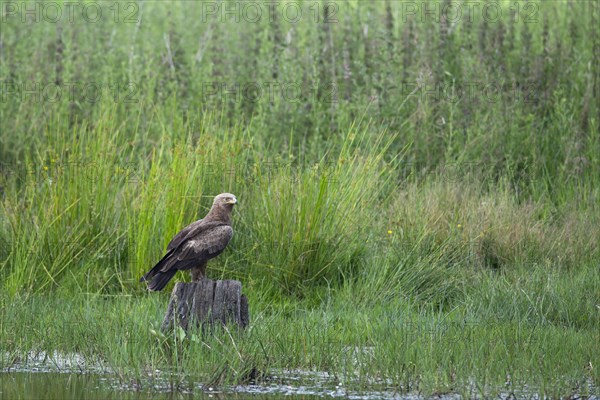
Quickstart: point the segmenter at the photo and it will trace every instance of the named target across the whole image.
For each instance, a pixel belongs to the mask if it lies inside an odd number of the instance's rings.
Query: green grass
[[[22,361],[26,352],[57,351],[64,354],[81,354],[89,365],[101,364],[125,380],[138,379],[144,390],[152,390],[154,371],[161,370],[159,378],[169,380],[177,387],[186,388],[194,382],[217,386],[245,383],[253,368],[259,372],[259,383],[273,375],[286,376],[285,370],[328,371],[352,391],[383,386],[399,392],[468,392],[470,379],[477,383],[473,389],[477,394],[517,391],[525,387],[554,397],[571,393],[595,393],[587,385],[598,381],[597,369],[587,369],[588,363],[594,363],[599,350],[598,321],[590,321],[580,326],[549,318],[549,313],[520,306],[524,296],[519,293],[537,286],[537,282],[527,282],[494,289],[486,287],[494,277],[480,286],[485,293],[473,295],[449,312],[419,311],[400,297],[384,302],[354,302],[354,292],[345,291],[316,307],[307,306],[307,302],[291,301],[273,304],[249,290],[252,320],[251,328],[242,335],[235,331],[185,338],[176,331],[164,335],[156,334],[168,295],[125,296],[107,297],[91,295],[65,299],[49,296],[3,299],[2,348],[9,351],[2,358],[3,367],[8,367],[15,361]],[[518,297],[501,311],[496,308],[494,296],[509,295]],[[490,297],[490,305],[483,306],[482,297]],[[553,281],[548,283],[554,290],[559,282]]]
[[[510,13],[518,3],[502,1],[503,18],[493,23],[480,17],[451,24],[406,16],[406,2],[337,2],[336,23],[316,22],[312,3],[303,3],[306,18],[294,24],[282,18],[252,23],[216,18],[201,19],[201,2],[148,2],[133,3],[142,17],[140,24],[107,18],[96,24],[78,18],[68,23],[27,22],[6,16],[0,38],[1,127],[0,132],[0,353],[4,367],[34,350],[81,354],[90,362],[103,361],[125,380],[158,369],[181,385],[195,379],[220,385],[243,382],[251,369],[267,374],[294,369],[327,371],[362,390],[382,383],[402,392],[468,392],[473,384],[481,395],[527,387],[550,397],[597,391],[600,318],[600,187],[598,75],[597,2],[519,3],[519,19]],[[156,336],[172,284],[161,294],[147,294],[138,280],[161,256],[168,241],[182,227],[206,214],[214,195],[227,190],[239,198],[233,217],[235,235],[227,250],[209,265],[210,278],[241,280],[253,311],[250,332],[188,340],[173,332]],[[65,90],[57,101],[24,93],[36,83]],[[97,83],[105,89],[101,97],[91,102],[78,90],[67,96],[68,82],[80,88]],[[265,90],[274,84],[301,89],[293,99],[276,89],[270,97]],[[455,101],[449,93],[468,85],[475,90]],[[504,87],[499,98],[489,98],[490,84]],[[250,85],[264,90],[255,100],[245,89]],[[534,11],[535,20],[525,24],[525,10]]]

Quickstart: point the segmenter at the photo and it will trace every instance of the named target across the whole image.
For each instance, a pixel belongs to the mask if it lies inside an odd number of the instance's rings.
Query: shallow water
[[[324,398],[365,399],[380,399],[419,400],[425,397],[416,395],[402,395],[384,391],[367,391],[360,393],[347,392],[342,388],[328,389],[311,386],[277,384],[257,386],[251,385],[233,387],[223,390],[216,390],[196,384],[192,389],[179,389],[158,384],[148,391],[140,387],[136,382],[122,383],[112,375],[103,375],[83,373],[35,372],[0,372],[0,400],[9,400],[130,400],[220,399],[268,399],[311,400]],[[519,395],[498,395],[496,399],[541,399],[539,395],[523,393]],[[438,400],[457,400],[463,398],[456,394],[433,396]],[[573,398],[582,398],[598,400],[597,396]]]
[[[184,399],[206,399],[225,398],[225,395],[199,392],[190,393],[172,392],[148,392],[133,390],[127,390],[127,388],[113,386],[109,377],[89,374],[45,373],[31,373],[17,372],[15,373],[0,373],[0,399],[21,400],[73,400],[77,399],[86,400],[115,400],[119,399],[128,400],[140,400],[144,399],[161,400]],[[256,398],[249,394],[227,394],[227,398],[241,399]],[[301,396],[306,399],[312,398],[315,396]]]
[[[392,393],[379,392],[349,393],[340,388],[333,390],[321,389],[302,386],[281,385],[265,386],[258,386],[250,385],[233,387],[224,391],[218,391],[200,386],[193,389],[180,390],[173,388],[156,386],[152,391],[140,390],[135,381],[128,384],[118,383],[114,377],[103,375],[48,372],[2,372],[0,376],[0,399],[21,400],[99,400],[114,400],[118,399],[133,400],[211,399],[253,399],[262,398],[274,400],[279,399],[312,399],[337,397],[355,399],[378,399],[382,398],[403,399],[412,399],[416,397],[410,396],[401,397]]]
[[[168,393],[148,394],[113,390],[103,385],[101,377],[95,375],[54,373],[33,373],[18,372],[14,373],[0,373],[0,398],[15,400],[39,400],[80,399],[84,400],[99,399],[154,399],[158,400],[179,398],[174,394]]]
[[[162,371],[157,371],[139,380],[120,380],[116,373],[100,363],[90,365],[81,355],[39,352],[27,354],[24,358],[15,360],[0,370],[0,400],[73,400],[122,399],[126,400],[217,399],[305,399],[336,398],[358,400],[384,399],[419,400],[426,397],[415,394],[399,394],[382,382],[374,383],[370,389],[364,388],[360,391],[349,389],[333,376],[325,372],[297,370],[273,371],[268,380],[260,385],[245,385],[214,388],[195,381],[189,377],[185,379],[175,378],[181,383],[176,388]],[[500,399],[541,399],[540,395],[525,390],[518,393],[500,394],[494,397]],[[457,394],[446,394],[433,396],[438,400],[455,400],[465,398],[482,398],[474,392],[462,397]],[[8,358],[8,354],[0,354],[0,360]],[[600,400],[596,395],[586,399]]]
[[[181,381],[180,386],[175,387],[164,372],[156,371],[140,380],[124,381],[118,378],[117,374],[101,362],[92,363],[84,357],[75,353],[65,354],[57,352],[48,353],[42,352],[29,352],[22,357],[11,357],[9,353],[0,354],[0,360],[4,360],[4,369],[0,369],[0,400],[9,399],[144,399],[227,398],[245,399],[250,398],[287,399],[344,398],[358,400],[365,399],[415,399],[415,396],[402,396],[381,384],[375,385],[369,390],[350,390],[333,376],[325,372],[297,370],[273,371],[268,380],[260,385],[245,385],[214,388],[181,376],[174,378]]]

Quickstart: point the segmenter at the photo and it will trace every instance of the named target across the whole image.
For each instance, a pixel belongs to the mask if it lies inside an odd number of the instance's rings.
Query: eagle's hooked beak
[[[227,201],[227,204],[237,204],[237,199],[235,198],[230,199],[232,200]]]

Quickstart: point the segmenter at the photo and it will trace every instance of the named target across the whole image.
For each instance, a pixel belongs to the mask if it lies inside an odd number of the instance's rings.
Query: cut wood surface
[[[172,292],[170,300],[162,325],[162,331],[169,330],[176,324],[187,331],[191,327],[199,325],[203,327],[216,325],[234,324],[243,328],[247,327],[249,323],[248,301],[245,295],[241,295],[242,287],[240,281],[230,280],[222,280],[214,281],[207,278],[196,282],[180,282],[176,284]]]

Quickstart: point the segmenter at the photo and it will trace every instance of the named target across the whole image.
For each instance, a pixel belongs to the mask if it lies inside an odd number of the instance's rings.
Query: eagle
[[[199,281],[204,277],[207,262],[221,254],[233,236],[233,230],[231,226],[231,214],[234,206],[237,202],[236,196],[230,193],[222,193],[215,197],[211,208],[205,217],[188,225],[175,235],[168,245],[166,254],[156,265],[141,278],[140,282],[148,282],[148,289],[152,291],[160,291],[165,287],[178,270],[190,270],[192,281]]]

